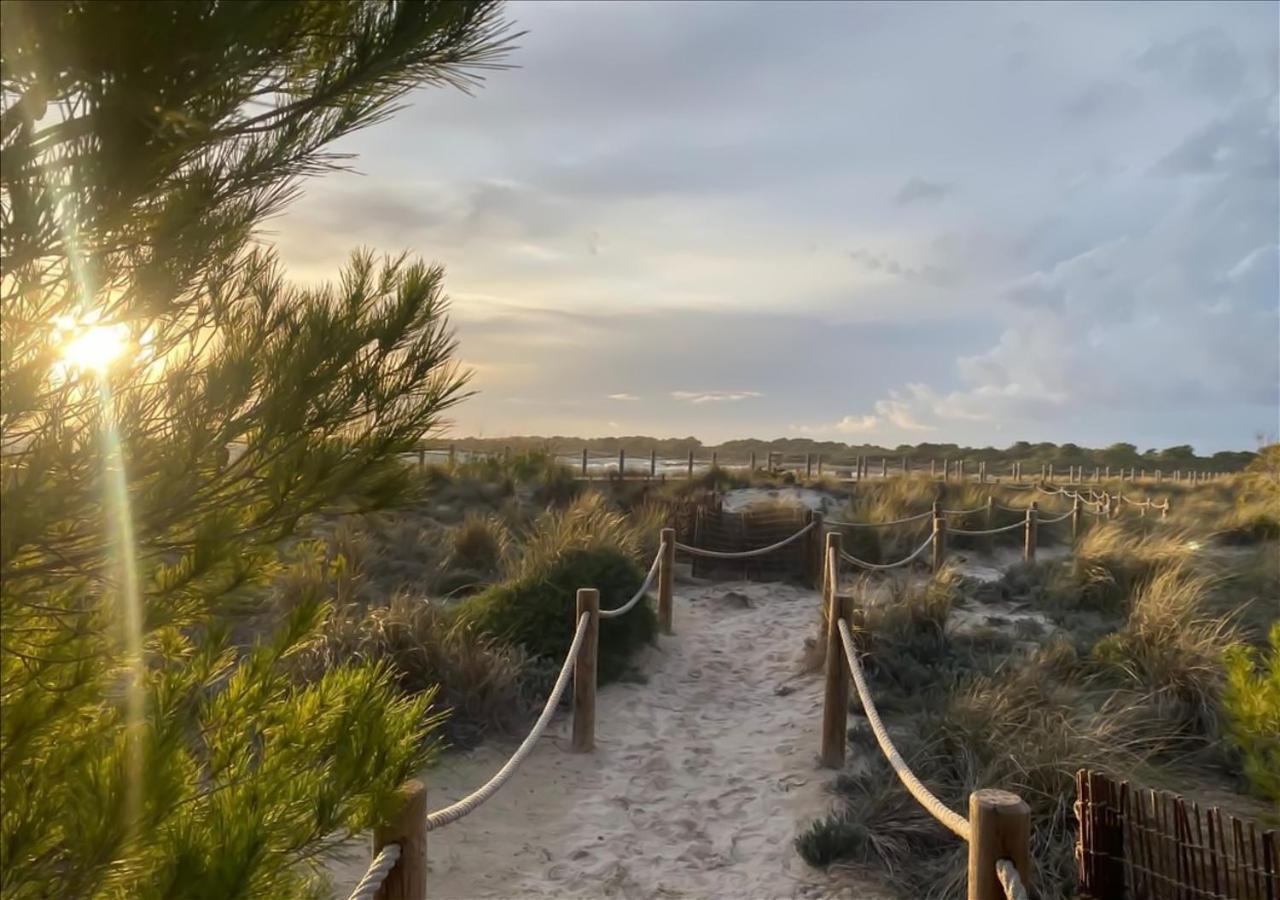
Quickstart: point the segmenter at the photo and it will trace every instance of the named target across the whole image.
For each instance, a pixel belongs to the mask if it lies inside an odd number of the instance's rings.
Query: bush
[[[1244,774],[1257,794],[1272,801],[1280,810],[1280,621],[1272,625],[1269,636],[1270,654],[1260,654],[1245,645],[1234,646],[1226,655],[1227,675],[1223,701],[1227,723],[1227,734],[1241,754]]]
[[[615,608],[628,601],[644,580],[644,573],[630,556],[613,547],[598,546],[535,556],[541,566],[524,565],[518,577],[490,587],[462,602],[457,608],[458,621],[477,632],[517,644],[533,657],[560,662],[568,651],[574,632],[577,588],[593,587],[599,590],[601,609]],[[656,629],[656,615],[643,601],[625,616],[600,623],[599,676],[603,682],[621,676],[632,653],[653,639]]]
[[[497,574],[507,559],[511,549],[511,536],[504,522],[496,516],[469,513],[461,524],[449,532],[448,541],[449,549],[445,564],[449,569],[480,573],[491,576]]]
[[[490,731],[509,732],[521,729],[538,698],[530,696],[529,666],[523,652],[458,625],[448,610],[437,603],[406,594],[398,594],[386,605],[368,606],[352,603],[339,606],[326,624],[322,637],[300,656],[297,666],[307,681],[356,659],[374,660],[390,665],[399,689],[411,695],[434,691],[432,710],[449,714],[441,727],[446,740],[456,746],[472,746]]]
[[[1106,678],[1147,692],[1147,702],[1175,724],[1201,734],[1218,734],[1225,676],[1223,660],[1225,652],[1237,642],[1238,633],[1229,617],[1210,615],[1205,606],[1212,581],[1178,566],[1163,569],[1133,595],[1128,620],[1121,629],[1097,642],[1092,655]]]

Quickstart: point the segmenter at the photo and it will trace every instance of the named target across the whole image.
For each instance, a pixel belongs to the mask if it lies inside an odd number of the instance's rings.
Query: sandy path
[[[432,898],[587,897],[877,898],[884,895],[844,874],[833,878],[804,864],[791,843],[798,831],[828,808],[831,774],[817,767],[822,687],[818,675],[799,675],[804,637],[814,632],[819,600],[816,592],[772,584],[680,585],[675,598],[675,636],[663,638],[637,662],[646,684],[612,684],[598,697],[596,753],[576,755],[567,751],[568,715],[561,715],[514,779],[486,805],[462,821],[429,836],[429,891]],[[497,743],[446,759],[428,774],[431,808],[438,808],[472,790],[500,765],[514,745]],[[364,849],[334,871],[337,896],[344,897],[368,860]]]

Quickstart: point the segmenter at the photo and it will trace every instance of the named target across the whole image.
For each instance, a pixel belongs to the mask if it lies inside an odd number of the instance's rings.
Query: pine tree
[[[0,893],[7,897],[298,897],[319,890],[311,865],[337,835],[366,828],[387,811],[395,788],[428,758],[434,724],[426,697],[399,696],[380,662],[353,663],[303,684],[290,661],[322,625],[329,610],[319,588],[278,616],[265,600],[285,542],[314,512],[376,508],[404,497],[407,469],[397,461],[464,395],[438,267],[357,252],[330,287],[291,287],[274,256],[255,243],[255,228],[295,196],[301,179],[341,165],[328,148],[334,140],[386,117],[408,90],[423,83],[469,88],[510,49],[510,32],[494,2],[72,2],[5,0],[2,9],[0,380],[0,755]]]

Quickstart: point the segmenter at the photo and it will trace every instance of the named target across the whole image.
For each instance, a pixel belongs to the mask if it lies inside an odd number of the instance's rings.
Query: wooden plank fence
[[[1141,788],[1096,772],[1078,771],[1076,811],[1079,826],[1076,851],[1081,895],[1096,900],[1280,900],[1280,833],[1263,829],[1258,823],[1237,818],[1214,807],[1204,808],[1173,793]]]

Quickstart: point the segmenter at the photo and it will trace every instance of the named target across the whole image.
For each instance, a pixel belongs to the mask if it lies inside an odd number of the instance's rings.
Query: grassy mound
[[[630,556],[611,546],[562,551],[538,566],[526,564],[519,576],[489,588],[465,600],[457,609],[457,621],[475,632],[515,644],[535,658],[561,661],[569,648],[574,632],[577,588],[593,587],[599,590],[601,609],[615,608],[626,602],[642,584],[645,574]],[[643,600],[625,616],[600,622],[599,677],[603,682],[621,676],[632,653],[653,639],[656,629],[656,614]]]

